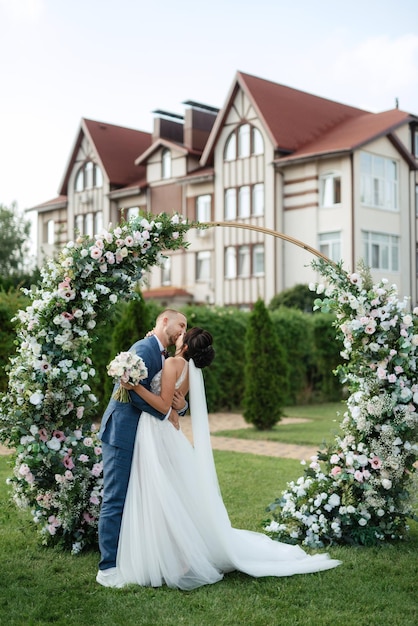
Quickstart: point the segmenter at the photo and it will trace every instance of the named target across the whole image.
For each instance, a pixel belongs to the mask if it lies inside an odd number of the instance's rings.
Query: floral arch
[[[41,285],[29,293],[31,305],[17,314],[18,353],[10,361],[9,388],[0,401],[0,441],[14,448],[13,498],[18,506],[30,508],[45,546],[60,542],[74,553],[97,543],[97,524],[101,501],[102,477],[101,447],[95,432],[86,420],[96,401],[88,383],[95,373],[90,357],[93,330],[98,316],[102,315],[121,297],[129,296],[144,272],[162,260],[164,251],[187,247],[184,234],[192,227],[233,226],[222,222],[202,224],[189,223],[177,215],[160,214],[156,216],[137,217],[103,233],[93,240],[85,236],[67,244],[57,260],[49,260],[43,269]],[[328,287],[316,286],[318,293],[325,291],[325,298],[317,301],[316,307],[335,311],[337,332],[344,343],[344,355],[348,362],[340,370],[351,393],[342,425],[345,435],[314,459],[303,476],[291,484],[271,508],[274,518],[266,529],[277,539],[317,546],[332,542],[375,543],[381,540],[403,538],[407,531],[406,517],[411,514],[409,492],[417,449],[414,439],[417,430],[418,378],[416,367],[418,345],[417,312],[408,313],[405,302],[398,301],[395,287],[384,283],[373,287],[366,275],[349,274],[302,242],[268,229],[237,224],[241,228],[248,228],[276,236],[302,247],[319,258],[312,266],[328,280]]]

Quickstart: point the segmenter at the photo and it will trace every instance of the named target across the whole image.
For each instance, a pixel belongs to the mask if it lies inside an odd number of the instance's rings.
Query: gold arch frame
[[[302,248],[308,252],[319,258],[321,258],[328,263],[335,264],[330,259],[317,250],[297,239],[276,231],[264,227],[233,222],[215,221],[217,222],[204,222],[200,223],[202,226],[213,227],[217,226],[238,228],[255,231],[276,237]]]

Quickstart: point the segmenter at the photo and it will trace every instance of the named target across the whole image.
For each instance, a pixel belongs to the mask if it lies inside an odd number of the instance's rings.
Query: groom
[[[129,479],[137,427],[142,410],[161,420],[168,418],[175,424],[179,422],[176,410],[171,410],[165,415],[160,413],[150,406],[134,392],[129,391],[131,402],[125,403],[117,401],[112,397],[103,416],[99,433],[102,444],[104,486],[102,503],[99,521],[99,545],[101,556],[96,582],[104,586],[112,586],[116,575],[116,557],[123,510]],[[135,343],[130,349],[143,359],[148,371],[148,377],[141,382],[149,390],[153,378],[162,368],[167,347],[175,344],[178,337],[186,331],[187,321],[184,315],[172,309],[166,309],[157,318],[153,334]],[[188,406],[183,397],[178,395],[173,409],[181,409],[179,413],[184,413]]]

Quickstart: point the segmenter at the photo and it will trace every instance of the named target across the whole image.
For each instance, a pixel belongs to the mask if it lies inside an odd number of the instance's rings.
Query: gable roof
[[[184,145],[164,138],[159,138],[146,150],[136,158],[135,163],[137,165],[143,164],[148,158],[158,150],[163,147],[176,151],[183,155],[187,155],[191,151],[185,148]]]
[[[243,90],[247,96],[264,126],[276,151],[284,153],[292,153],[303,145],[311,141],[345,121],[365,114],[366,111],[317,96],[238,71],[229,93],[224,107],[219,114],[202,156],[201,163],[205,165],[213,152],[214,146],[239,89]]]
[[[396,141],[396,136],[392,134],[398,127],[415,119],[410,114],[396,109],[378,113],[366,113],[357,117],[349,119],[312,141],[308,142],[290,155],[283,156],[275,159],[275,163],[282,164],[298,161],[317,156],[348,152],[356,149],[382,136],[388,136],[397,149],[401,152],[401,142]],[[415,162],[411,155],[404,148],[402,156],[408,160],[415,170]]]
[[[65,195],[67,191],[68,181],[84,136],[88,137],[95,149],[99,162],[112,186],[122,187],[137,182],[139,183],[145,179],[145,167],[135,165],[135,159],[151,146],[152,134],[146,132],[93,120],[82,118],[81,126],[62,181],[59,193]]]

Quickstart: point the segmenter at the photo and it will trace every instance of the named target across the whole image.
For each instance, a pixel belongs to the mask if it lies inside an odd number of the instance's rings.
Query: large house
[[[158,299],[162,304],[203,303],[249,308],[260,296],[267,304],[275,294],[298,283],[307,283],[317,278],[309,265],[313,256],[301,247],[244,226],[253,225],[277,231],[303,242],[335,261],[343,259],[345,268],[354,271],[360,259],[370,266],[375,281],[383,277],[398,285],[399,293],[417,302],[418,116],[397,109],[373,113],[309,94],[238,71],[221,110],[193,101],[184,102],[184,116],[155,110],[153,134],[83,118],[59,191],[59,196],[32,209],[38,212],[38,263],[79,232],[93,235],[109,224],[144,210],[154,213],[176,211],[192,220],[228,223],[205,230],[192,230],[187,237],[191,244],[187,250],[171,252],[164,266],[152,269],[144,296]]]

